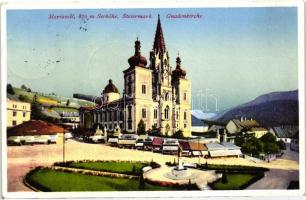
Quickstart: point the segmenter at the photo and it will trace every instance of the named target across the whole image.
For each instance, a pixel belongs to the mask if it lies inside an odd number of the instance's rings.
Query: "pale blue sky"
[[[218,95],[220,110],[249,101],[262,94],[275,91],[293,90],[298,88],[297,25],[297,8],[197,8],[195,9],[109,9],[65,10],[11,10],[7,11],[8,81],[15,86],[26,85],[37,91],[44,92],[54,92],[60,95],[70,96],[74,93],[80,93],[98,95],[111,77],[121,92],[123,88],[123,75],[122,71],[128,67],[127,59],[134,54],[134,42],[138,34],[142,46],[141,53],[149,60],[149,53],[152,48],[157,20],[157,15],[160,14],[166,44],[170,57],[170,63],[175,69],[175,59],[179,50],[183,68],[187,70],[187,76],[192,82],[192,92],[194,100],[194,108],[199,108],[198,92],[203,90],[203,100],[205,100],[205,88],[209,89],[209,95]],[[84,22],[77,18],[80,13],[96,15],[100,13],[105,14],[118,14],[119,19],[95,19]],[[204,16],[200,19],[166,19],[168,13],[173,14],[200,14]],[[49,14],[75,14],[76,20],[48,20]],[[120,19],[123,13],[132,14],[152,14],[152,19]],[[209,102],[208,108],[214,112],[214,103]],[[80,26],[86,27],[87,31],[80,30]]]

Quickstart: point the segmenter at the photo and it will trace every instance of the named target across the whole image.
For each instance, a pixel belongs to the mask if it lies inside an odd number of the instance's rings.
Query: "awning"
[[[201,151],[192,151],[192,155],[195,156],[201,156]]]
[[[178,146],[163,146],[163,151],[178,151]]]
[[[242,154],[241,150],[228,150],[227,152],[228,156],[232,156],[241,155]]]
[[[125,145],[135,145],[136,144],[136,140],[120,140],[119,139],[118,144]]]
[[[210,156],[213,157],[220,157],[227,156],[227,151],[225,150],[216,150],[212,151],[209,151]]]
[[[109,138],[108,142],[111,143],[118,143],[118,138]]]

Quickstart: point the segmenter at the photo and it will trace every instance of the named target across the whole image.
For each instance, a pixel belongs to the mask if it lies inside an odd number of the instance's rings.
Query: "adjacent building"
[[[299,131],[299,126],[288,125],[284,125],[284,126],[273,127],[269,129],[269,132],[276,136],[277,140],[281,140],[286,143],[291,143],[292,138],[295,136],[296,136]]]
[[[16,126],[30,120],[31,118],[31,104],[29,103],[20,101],[19,99],[9,94],[7,94],[7,126],[8,128]]]
[[[62,127],[46,121],[40,120],[31,120],[29,121],[28,121],[11,128],[7,131],[7,135],[8,143],[21,144],[43,143],[62,143],[63,141],[63,137],[70,134],[69,131],[63,128]]]
[[[256,138],[260,138],[261,137],[265,134],[268,133],[268,130],[260,125],[256,120],[252,119],[241,118],[240,120],[236,119],[233,119],[228,122],[226,126],[226,130],[228,133],[229,134],[242,133],[253,134]]]
[[[124,89],[121,95],[111,79],[103,90],[101,98],[102,105],[95,107],[80,107],[80,127],[91,128],[96,124],[100,124],[108,129],[108,131],[113,131],[117,125],[125,132],[133,133],[137,132],[137,126],[141,120],[145,123],[145,130],[156,129],[160,130],[161,134],[170,136],[177,131],[181,130],[185,136],[191,136],[191,83],[186,76],[186,72],[181,65],[181,59],[178,55],[176,59],[176,68],[172,70],[169,53],[166,47],[162,28],[159,16],[158,19],[153,46],[150,52],[149,66],[146,58],[142,56],[140,51],[141,47],[141,42],[137,39],[135,42],[135,54],[128,59],[129,67],[123,71],[124,85]]]

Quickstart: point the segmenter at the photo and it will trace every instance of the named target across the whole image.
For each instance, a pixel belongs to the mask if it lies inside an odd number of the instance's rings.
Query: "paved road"
[[[265,177],[261,179],[247,188],[248,189],[287,189],[289,185],[290,181],[294,181],[299,180],[299,171],[293,169],[289,170],[273,169],[273,168],[269,170],[269,171],[265,173]],[[293,151],[292,152],[288,146],[286,151],[283,152],[285,153],[280,159],[273,161],[273,163],[284,164],[284,161],[289,160],[293,161],[298,162],[299,158],[299,154]]]
[[[8,146],[8,167],[7,171],[8,177],[8,192],[21,191],[30,191],[22,182],[23,178],[29,170],[34,168],[37,166],[46,166],[51,165],[55,162],[63,160],[63,145],[54,144],[50,145],[17,146]],[[91,144],[70,140],[65,144],[65,154],[66,160],[120,160],[143,161],[149,161],[153,160],[163,165],[166,161],[173,161],[177,156],[165,155],[157,153],[127,149],[121,149],[101,144]],[[219,164],[243,165],[256,166],[261,166],[277,170],[278,169],[280,173],[288,173],[292,170],[297,172],[298,168],[298,154],[294,152],[290,152],[278,160],[268,163],[257,163],[241,158],[229,158],[207,159],[208,163]],[[183,158],[185,163],[198,163],[198,158]],[[287,182],[287,176],[280,176],[281,180],[271,179],[279,182]],[[203,157],[199,162],[204,163],[207,162]],[[275,189],[280,189],[278,184]],[[271,172],[271,177],[275,173]]]

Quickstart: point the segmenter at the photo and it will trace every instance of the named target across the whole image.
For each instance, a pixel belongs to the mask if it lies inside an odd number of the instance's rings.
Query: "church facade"
[[[146,58],[140,54],[141,44],[137,37],[135,44],[135,54],[128,59],[129,67],[123,71],[124,77],[124,89],[121,95],[111,79],[102,92],[100,105],[95,107],[80,107],[80,126],[84,128],[91,128],[96,124],[104,126],[109,131],[113,131],[117,125],[123,130],[130,133],[137,133],[137,126],[141,120],[144,122],[146,130],[155,129],[159,129],[161,134],[170,136],[181,129],[185,137],[191,135],[191,83],[186,76],[186,71],[181,68],[181,59],[178,55],[176,59],[176,66],[173,71],[170,62],[169,54],[166,48],[160,19],[159,16],[152,51],[150,52],[149,65]]]

